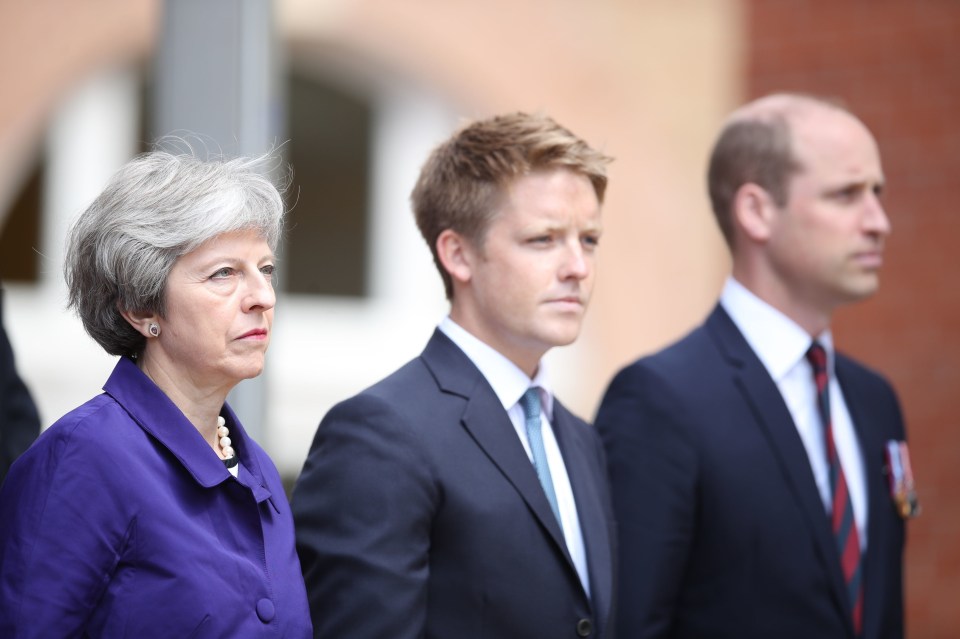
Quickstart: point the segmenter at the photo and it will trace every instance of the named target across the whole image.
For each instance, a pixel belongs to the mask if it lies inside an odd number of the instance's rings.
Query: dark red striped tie
[[[830,485],[832,497],[832,510],[831,521],[850,602],[852,607],[853,624],[856,636],[860,636],[862,627],[863,594],[862,583],[862,558],[858,534],[845,476],[835,446],[832,430],[832,424],[829,400],[829,382],[826,352],[819,343],[814,342],[807,353],[807,358],[812,366],[816,385],[819,411],[823,424]]]

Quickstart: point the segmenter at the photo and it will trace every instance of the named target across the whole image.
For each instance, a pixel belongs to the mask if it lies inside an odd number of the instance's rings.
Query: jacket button
[[[592,631],[592,623],[589,619],[583,618],[585,619],[581,619],[577,622],[576,629],[577,635],[580,637],[587,637],[591,635]]]
[[[273,619],[275,615],[275,607],[270,599],[263,598],[258,601],[256,605],[256,611],[258,616],[262,622],[267,623]]]

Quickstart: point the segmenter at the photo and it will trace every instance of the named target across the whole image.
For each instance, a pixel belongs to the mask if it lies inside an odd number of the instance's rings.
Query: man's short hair
[[[433,150],[423,167],[411,198],[417,225],[430,248],[443,281],[448,300],[453,298],[452,280],[439,259],[436,240],[445,229],[452,229],[481,248],[490,223],[497,213],[508,182],[539,170],[566,168],[590,179],[599,202],[603,202],[607,181],[606,166],[611,160],[547,116],[517,112],[468,123]]]
[[[765,96],[743,106],[732,114],[721,131],[711,153],[708,170],[708,189],[713,211],[727,244],[732,248],[734,243],[733,201],[738,190],[746,183],[756,184],[768,192],[778,206],[785,206],[788,200],[790,178],[802,168],[795,155],[792,141],[791,122],[799,115],[813,108],[831,108],[847,112],[845,107],[837,100],[801,94],[782,93]]]

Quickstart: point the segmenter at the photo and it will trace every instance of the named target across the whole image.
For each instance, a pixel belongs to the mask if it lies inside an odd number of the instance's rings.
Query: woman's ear
[[[122,317],[137,331],[147,338],[159,336],[160,328],[159,316],[152,312],[123,310],[118,309]]]

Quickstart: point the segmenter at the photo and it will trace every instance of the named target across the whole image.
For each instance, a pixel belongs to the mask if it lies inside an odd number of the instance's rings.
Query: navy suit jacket
[[[0,288],[0,483],[1,485],[12,462],[28,448],[40,433],[40,421],[36,408],[26,387],[16,371],[13,351],[2,324],[3,308],[3,292]]]
[[[508,415],[480,371],[449,338],[437,330],[420,356],[372,387],[333,408],[322,420],[292,498],[298,546],[317,637],[404,639],[422,637],[452,639],[554,639],[579,636],[608,637],[613,595],[613,529],[602,446],[593,429],[555,402],[553,426],[571,482],[586,546],[591,592],[587,597],[572,563],[559,526]]]
[[[776,384],[725,311],[718,305],[702,326],[677,343],[620,371],[606,392],[596,422],[607,452],[620,541],[619,630],[624,637],[810,639],[853,638],[850,607],[845,595],[838,554],[804,446]],[[902,561],[905,527],[894,509],[884,474],[884,442],[904,439],[904,428],[896,396],[886,380],[846,357],[836,355],[836,374],[850,412],[864,459],[868,507],[868,529],[864,573],[864,639],[899,638],[903,635]]]

